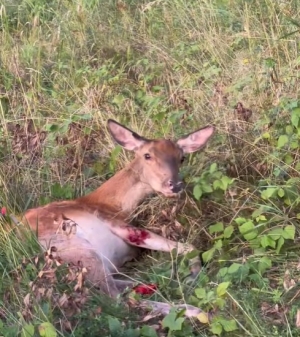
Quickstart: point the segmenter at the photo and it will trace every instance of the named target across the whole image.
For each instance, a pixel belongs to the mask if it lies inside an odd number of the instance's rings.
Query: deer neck
[[[140,202],[144,200],[146,196],[154,192],[150,185],[140,180],[142,170],[138,160],[134,159],[130,164],[116,174],[97,189],[86,196],[80,198],[80,202],[90,205],[96,206],[100,212],[104,211],[114,212],[116,216],[118,214],[123,218],[129,217],[133,213]]]

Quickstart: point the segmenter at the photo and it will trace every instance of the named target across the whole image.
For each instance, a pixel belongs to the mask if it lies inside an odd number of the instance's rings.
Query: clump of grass
[[[298,147],[299,93],[299,52],[296,38],[299,34],[298,2],[240,1],[199,2],[195,1],[80,1],[76,3],[67,1],[4,1],[0,8],[0,126],[0,202],[13,212],[20,213],[30,207],[62,199],[70,199],[91,191],[129,161],[129,155],[114,146],[105,128],[107,118],[115,118],[148,137],[176,137],[205,124],[214,123],[219,131],[204,153],[189,157],[182,172],[188,182],[188,193],[178,203],[154,198],[137,209],[136,219],[141,225],[173,239],[183,239],[194,243],[199,250],[204,252],[205,267],[199,282],[191,288],[184,284],[185,264],[163,254],[148,254],[143,263],[136,262],[131,266],[142,279],[160,283],[164,299],[187,301],[208,310],[222,308],[219,302],[213,307],[205,299],[211,284],[232,282],[224,308],[228,318],[235,318],[237,335],[266,336],[283,334],[292,336],[295,330],[297,295],[287,301],[284,294],[289,288],[285,276],[288,270],[291,276],[289,282],[297,279],[298,240],[288,245],[298,234],[299,201],[297,194],[299,183]],[[40,248],[30,239],[21,241],[0,226],[1,268],[5,280],[1,289],[2,304],[8,289],[16,305],[6,310],[6,323],[11,326],[23,319],[18,313],[28,289],[27,285],[15,288],[11,276],[17,269],[22,259],[34,256]],[[205,330],[192,323],[172,333],[179,336],[183,333],[200,336],[219,333],[220,326],[210,324]],[[107,334],[114,329],[115,322],[105,316],[95,317],[92,322],[101,321]],[[252,113],[249,119],[237,109],[238,101]],[[42,318],[53,322],[60,332],[64,330],[49,313]],[[204,298],[196,298],[194,288],[207,289]],[[81,323],[86,327],[89,315],[83,310]],[[231,337],[234,333],[224,323],[223,330]],[[11,334],[21,331],[24,324],[23,320]],[[258,236],[251,239],[247,227]],[[226,178],[235,180],[221,187]],[[139,331],[140,336],[148,336],[144,330]],[[128,330],[134,327],[128,319]],[[219,169],[211,169],[216,162]]]

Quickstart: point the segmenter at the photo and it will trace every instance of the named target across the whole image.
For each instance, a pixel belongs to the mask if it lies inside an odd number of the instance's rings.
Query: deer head
[[[203,148],[215,131],[213,126],[208,126],[186,135],[175,141],[165,139],[151,140],[141,136],[128,128],[110,119],[108,122],[108,129],[114,140],[125,149],[135,152],[135,158],[131,165],[132,170],[136,170],[136,175],[141,182],[154,191],[162,194],[167,197],[171,197],[181,192],[184,186],[183,182],[179,177],[179,170],[184,158],[184,154],[195,152]]]

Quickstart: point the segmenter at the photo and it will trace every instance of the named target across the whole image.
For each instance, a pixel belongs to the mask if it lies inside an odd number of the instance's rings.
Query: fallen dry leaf
[[[291,271],[287,270],[285,272],[283,284],[285,290],[287,291],[294,287],[296,284],[295,280],[293,278],[292,280],[290,276],[290,272]]]
[[[97,307],[94,311],[95,314],[98,315],[102,313],[102,308],[101,307]]]
[[[277,325],[285,325],[286,323],[286,313],[288,312],[288,308],[287,307],[279,306],[278,304],[272,305],[266,302],[262,302],[261,306],[261,310],[264,318],[272,323],[272,324]]]
[[[252,115],[252,111],[250,109],[244,108],[243,104],[240,102],[238,102],[235,108],[235,112],[237,113],[237,117],[240,119],[242,119],[247,122],[250,118]]]
[[[201,323],[206,324],[209,322],[209,318],[207,313],[203,312],[201,312],[201,313],[197,315],[197,316],[198,319]]]
[[[24,301],[24,303],[27,308],[30,304],[30,293],[28,293],[24,298],[23,303]]]
[[[58,302],[59,306],[63,306],[68,300],[68,297],[65,292],[59,299]]]
[[[296,327],[299,328],[300,326],[300,309],[297,310],[296,319]]]
[[[61,324],[64,330],[68,331],[72,331],[72,326],[70,321],[66,319],[62,319],[64,320],[61,320]]]

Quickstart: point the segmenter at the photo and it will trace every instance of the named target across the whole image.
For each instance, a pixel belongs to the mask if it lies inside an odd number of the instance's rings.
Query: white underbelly
[[[129,245],[122,239],[111,232],[109,228],[104,221],[100,220],[94,215],[95,221],[87,223],[87,219],[81,220],[75,219],[78,224],[77,231],[76,235],[83,239],[88,241],[94,248],[98,255],[103,261],[106,266],[111,270],[115,269],[114,266],[118,267],[122,266],[125,262],[132,259],[136,254],[136,247]],[[84,226],[82,225],[84,222]]]
[[[136,247],[129,245],[119,237],[112,233],[109,227],[105,222],[94,215],[89,213],[80,214],[68,213],[66,212],[65,216],[76,223],[76,230],[70,235],[59,234],[57,235],[53,233],[53,235],[45,237],[40,237],[39,240],[44,247],[49,246],[50,241],[52,242],[50,246],[55,245],[58,250],[58,254],[68,251],[72,251],[76,254],[76,250],[91,250],[96,253],[103,263],[110,271],[114,271],[119,267],[136,256],[138,250]]]

